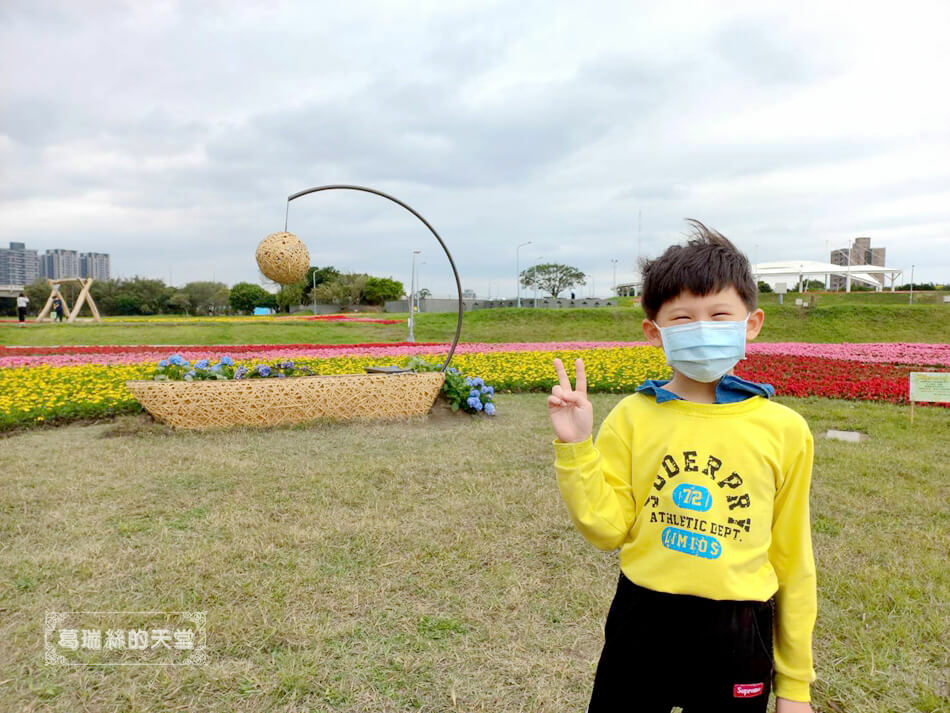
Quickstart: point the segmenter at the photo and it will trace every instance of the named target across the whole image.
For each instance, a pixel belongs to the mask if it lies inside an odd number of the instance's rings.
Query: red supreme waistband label
[[[762,695],[764,691],[764,683],[754,683],[750,684],[734,684],[734,698],[749,698]]]

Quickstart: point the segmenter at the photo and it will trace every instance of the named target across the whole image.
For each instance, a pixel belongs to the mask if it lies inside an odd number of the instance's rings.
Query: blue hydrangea
[[[177,353],[170,356],[168,360],[171,364],[178,366],[182,366],[188,363]]]
[[[186,376],[192,377],[196,376],[196,371],[192,369],[193,370],[189,370],[185,375]]]
[[[496,406],[490,402],[484,405],[484,413],[489,416],[494,416],[496,412]]]
[[[234,363],[232,358],[228,355],[223,355],[220,360],[220,364],[227,366],[232,366]]]
[[[259,365],[255,368],[258,374],[263,377],[267,377],[271,372],[271,368],[266,365]]]
[[[197,369],[204,369],[208,368],[209,364],[209,360],[205,358],[199,360],[195,362],[194,367]]]
[[[470,377],[466,377],[464,381],[465,385],[470,387],[473,386],[473,379]]]
[[[239,379],[243,378],[247,374],[248,370],[244,365],[238,367],[235,371],[234,378]]]
[[[158,362],[158,366],[161,367],[165,367],[169,366],[170,361],[163,359]]]
[[[481,388],[484,384],[484,380],[479,377],[475,377],[472,381],[471,385],[476,388]]]
[[[486,385],[481,388],[481,393],[486,395],[491,397],[494,393],[494,388],[491,386]]]
[[[470,399],[471,398],[479,398],[481,393],[478,389],[472,388],[469,394]]]
[[[220,363],[216,364],[211,367],[211,371],[216,372],[220,372],[222,367],[223,366]]]
[[[480,411],[484,408],[479,398],[475,397],[471,397],[465,402],[476,411]]]
[[[457,374],[459,373],[458,369],[454,367],[451,367],[446,370],[446,371],[450,373]]]

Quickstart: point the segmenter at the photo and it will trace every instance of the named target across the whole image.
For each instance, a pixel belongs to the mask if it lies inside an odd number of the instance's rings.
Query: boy
[[[732,375],[732,368],[745,354],[745,341],[757,337],[764,320],[748,261],[725,237],[692,220],[692,236],[686,246],[671,246],[658,259],[643,262],[643,331],[650,344],[662,346],[674,373],[670,381],[648,380],[609,413],[592,443],[593,409],[587,398],[583,361],[576,361],[576,386],[573,390],[561,360],[554,359],[559,382],[547,400],[555,436],[558,487],[575,525],[588,540],[602,550],[620,549],[620,580],[605,623],[605,642],[596,673],[588,713],[623,711],[662,712],[765,711],[774,680],[777,713],[810,712],[810,683],[815,679],[810,641],[816,613],[816,588],[808,504],[814,440],[800,415],[770,400],[772,386],[749,382]]]

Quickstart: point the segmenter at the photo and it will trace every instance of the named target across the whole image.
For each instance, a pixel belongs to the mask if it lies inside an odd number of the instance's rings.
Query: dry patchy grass
[[[618,575],[615,555],[594,550],[574,531],[557,491],[543,395],[502,395],[496,419],[442,418],[405,424],[324,424],[268,430],[241,429],[211,433],[175,432],[134,416],[107,423],[15,434],[0,442],[0,632],[6,645],[0,669],[0,709],[22,711],[584,711],[602,641],[602,626]],[[860,445],[818,440],[814,501],[815,543],[820,573],[816,706],[820,711],[946,710],[946,570],[948,426],[944,409],[918,409],[918,423],[910,429],[903,409],[888,405],[805,400],[792,403],[810,418],[816,433],[830,426],[865,430],[873,437]],[[51,667],[42,662],[42,625],[45,610],[206,610],[210,662],[205,666],[142,668]],[[594,395],[599,418],[619,399],[618,395]]]

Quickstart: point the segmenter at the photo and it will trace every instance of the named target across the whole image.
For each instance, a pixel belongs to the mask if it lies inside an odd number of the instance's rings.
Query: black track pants
[[[638,586],[621,573],[616,593],[609,610],[605,627],[605,642],[596,673],[588,713],[668,713],[679,708],[685,713],[765,712],[772,684],[773,664],[772,630],[774,602],[724,601],[658,592]]]

